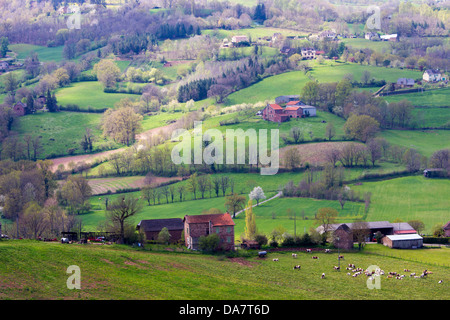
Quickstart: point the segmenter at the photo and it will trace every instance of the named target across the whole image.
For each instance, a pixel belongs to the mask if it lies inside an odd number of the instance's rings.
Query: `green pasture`
[[[392,221],[396,219],[400,219],[406,222],[410,220],[422,220],[425,224],[425,233],[430,233],[435,224],[440,223],[446,223],[449,219],[450,197],[450,181],[447,179],[431,179],[420,176],[411,176],[382,181],[370,182],[365,182],[360,185],[350,185],[350,188],[360,192],[372,192],[370,208],[367,217],[367,221]]]
[[[342,41],[346,46],[351,47],[355,49],[363,49],[368,48],[381,53],[388,52],[386,53],[390,52],[391,48],[390,42],[386,41],[371,41],[364,38],[344,38],[346,39],[342,39]],[[363,31],[359,31],[357,32],[361,32]]]
[[[49,47],[27,44],[9,44],[9,49],[17,54],[17,59],[23,60],[27,58],[32,51],[37,52],[40,62],[61,62],[63,59],[63,46],[53,47]]]
[[[437,150],[448,148],[450,147],[450,131],[446,130],[384,130],[379,133],[379,136],[384,138],[392,144],[415,149],[424,156],[430,157]]]
[[[142,299],[151,300],[236,300],[340,300],[364,299],[373,300],[437,300],[448,299],[450,273],[448,268],[434,264],[435,250],[446,260],[449,256],[449,248],[412,250],[413,259],[417,253],[423,260],[419,262],[360,252],[344,252],[345,261],[365,269],[372,265],[377,265],[387,273],[392,271],[401,272],[405,267],[418,274],[425,268],[434,272],[425,279],[406,278],[402,280],[380,278],[381,290],[368,290],[366,276],[352,277],[345,272],[333,270],[333,266],[337,265],[337,252],[329,254],[321,252],[315,253],[320,259],[311,259],[310,253],[298,252],[297,260],[292,258],[291,252],[269,252],[267,259],[259,259],[254,252],[249,258],[230,259],[223,256],[189,253],[181,248],[172,248],[173,252],[161,250],[139,249],[118,245],[89,245],[49,243],[26,240],[0,241],[0,299],[27,300],[35,299],[78,300]],[[68,275],[65,270],[72,265],[77,265],[81,272],[81,289],[71,290],[67,287]],[[378,249],[379,245],[367,245],[365,250]],[[301,270],[293,270],[293,265],[301,265]],[[326,274],[325,279],[321,279],[322,272]],[[277,257],[277,264],[271,260]]]
[[[272,37],[276,33],[281,33],[284,37],[290,36],[305,37],[307,33],[299,31],[288,29],[283,28],[261,27],[255,27],[251,28],[245,28],[234,30],[215,29],[207,30],[203,30],[202,33],[206,35],[208,34],[216,37],[220,39],[226,38],[230,41],[233,36],[244,35],[249,36],[253,42],[259,39],[257,38]]]
[[[413,93],[385,96],[384,99],[389,102],[397,102],[405,99],[411,102],[414,106],[425,107],[450,107],[450,87],[444,87],[446,88],[435,89],[422,92],[417,92]]]
[[[103,85],[97,81],[86,81],[84,82],[76,82],[66,87],[57,89],[55,94],[59,105],[65,106],[71,104],[78,105],[81,109],[86,109],[90,108],[95,109],[112,108],[114,104],[121,100],[121,99],[128,98],[132,100],[138,99],[141,97],[135,94],[117,93],[105,93],[103,90]]]
[[[28,115],[18,118],[14,123],[12,130],[18,133],[19,139],[23,139],[26,135],[37,136],[41,137],[41,142],[43,149],[40,158],[45,158],[54,155],[68,155],[68,149],[75,148],[75,154],[80,154],[84,152],[81,149],[80,143],[85,132],[85,128],[90,128],[95,138],[94,145],[94,149],[98,149],[101,144],[108,142],[101,137],[101,131],[98,126],[99,126],[102,114],[88,113],[65,112],[51,113],[38,112],[32,115]],[[110,140],[109,143],[113,146],[119,146]]]
[[[261,101],[274,101],[275,97],[282,95],[292,95],[296,94],[300,95],[303,87],[308,81],[316,80],[322,83],[341,81],[346,74],[352,74],[354,81],[360,81],[364,71],[369,71],[372,77],[376,80],[384,80],[387,82],[396,82],[399,77],[405,77],[417,79],[422,77],[422,73],[418,71],[404,70],[363,65],[348,63],[326,63],[322,66],[314,62],[311,64],[312,70],[306,75],[301,71],[293,71],[269,77],[268,77],[253,85],[233,93],[228,96],[224,105],[228,106],[236,104],[247,103],[255,103]]]
[[[448,127],[450,124],[450,108],[429,108],[425,107],[423,108],[417,107],[413,109],[413,114],[417,122],[417,126],[423,128],[433,128]]]

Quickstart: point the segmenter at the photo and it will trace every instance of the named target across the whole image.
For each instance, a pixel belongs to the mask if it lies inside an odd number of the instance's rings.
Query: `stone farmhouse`
[[[292,118],[302,118],[312,116],[316,116],[316,108],[312,106],[307,105],[299,100],[292,100],[294,99],[298,99],[299,96],[280,96],[275,99],[276,103],[272,104],[268,104],[262,111],[262,116],[264,120],[281,123],[282,122],[288,121]]]
[[[315,59],[316,57],[316,50],[313,48],[303,48],[302,50],[301,48],[301,53],[302,59]]]
[[[215,233],[219,235],[221,247],[225,250],[234,250],[234,229],[235,223],[228,212],[223,214],[191,215],[187,215],[183,218],[163,219],[157,219],[141,220],[136,228],[140,232],[144,233],[146,240],[152,241],[157,240],[159,234],[163,228],[167,228],[171,236],[170,241],[172,243],[184,242],[189,249],[198,250],[200,237]]]
[[[234,250],[234,228],[235,224],[229,213],[225,213],[223,214],[192,215],[186,215],[184,218],[184,230],[185,244],[189,249],[198,250],[200,237],[215,233],[219,235],[221,247],[225,250]]]

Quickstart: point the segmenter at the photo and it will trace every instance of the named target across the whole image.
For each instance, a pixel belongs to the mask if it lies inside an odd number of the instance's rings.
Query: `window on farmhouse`
[[[219,233],[220,229],[219,231],[219,227],[215,227],[216,234],[217,233]]]

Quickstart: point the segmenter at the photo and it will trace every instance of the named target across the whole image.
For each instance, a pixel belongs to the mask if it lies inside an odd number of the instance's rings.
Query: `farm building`
[[[353,235],[352,231],[347,224],[342,224],[334,230],[333,235],[333,243],[334,247],[342,249],[352,249],[353,247]]]
[[[416,234],[408,234],[406,235],[389,235],[385,236],[382,240],[383,244],[391,248],[400,249],[412,249],[419,248],[423,247],[423,239],[420,235]]]
[[[159,234],[163,228],[167,228],[171,236],[170,238],[170,242],[175,243],[182,239],[182,233],[184,229],[184,224],[183,219],[179,218],[174,218],[172,219],[157,219],[141,220],[136,228],[139,231],[144,233],[147,240],[157,240]]]
[[[387,221],[375,221],[373,222],[366,222],[366,227],[367,225],[369,235],[366,240],[371,242],[374,238],[374,235],[378,232],[384,235],[409,234],[416,234],[417,232],[407,223],[391,223]],[[334,231],[343,224],[332,224],[328,226],[328,231],[334,232]],[[316,229],[320,234],[324,234],[324,225],[317,227]],[[344,223],[352,230],[353,223]]]
[[[392,41],[394,42],[398,40],[398,35],[396,34],[388,34],[386,35],[381,35],[380,38],[382,41]]]
[[[316,108],[312,106],[300,105],[301,101],[292,101],[288,102],[284,108],[277,104],[268,104],[262,111],[262,115],[264,120],[281,123],[287,121],[291,118],[302,118],[312,116],[316,116]]]
[[[19,101],[13,107],[13,111],[16,116],[24,116],[27,112],[27,108],[25,104],[23,102]]]
[[[405,87],[413,87],[415,83],[414,79],[408,78],[398,78],[397,83],[396,83],[398,87],[404,88]]]
[[[446,223],[443,228],[444,232],[444,236],[446,237],[450,237],[450,220],[448,223],[447,221],[447,225]],[[1,229],[1,225],[0,223],[0,227]]]
[[[365,39],[368,40],[380,40],[380,37],[378,33],[374,32],[369,32],[365,33]]]
[[[249,38],[245,35],[236,35],[238,36],[234,36],[231,38],[231,42],[233,46],[238,46],[244,44],[250,44]]]
[[[423,80],[429,82],[437,82],[441,81],[441,73],[437,70],[427,69],[423,74]]]
[[[216,232],[219,236],[221,245],[224,250],[234,250],[234,228],[235,224],[229,213],[225,213],[223,214],[193,215],[186,215],[184,218],[184,226],[185,244],[189,249],[198,250],[200,237],[209,235]]]

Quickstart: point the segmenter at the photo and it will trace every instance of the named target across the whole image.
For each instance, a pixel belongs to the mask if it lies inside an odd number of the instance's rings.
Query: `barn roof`
[[[212,222],[210,223],[214,226],[234,226],[235,224],[229,213],[226,213],[222,214],[218,214],[196,215],[186,215],[184,219],[186,223],[190,224],[193,223],[207,223]]]
[[[391,240],[395,241],[410,240],[419,240],[423,239],[420,235],[416,234],[408,234],[406,235],[389,235],[385,236],[387,237]]]
[[[161,229],[165,227],[169,230],[183,230],[184,226],[183,219],[179,218],[173,218],[171,219],[157,219],[141,220],[137,226],[137,229],[142,229],[142,231],[147,232],[157,232],[161,231]]]
[[[393,229],[395,234],[401,234],[412,233],[416,233],[416,230],[407,223],[405,222],[402,222],[398,223],[392,223]]]
[[[448,222],[446,222],[448,223],[444,225],[443,229],[445,230],[450,229],[450,221]]]
[[[289,106],[284,109],[287,111],[295,111],[301,108],[300,106]]]

